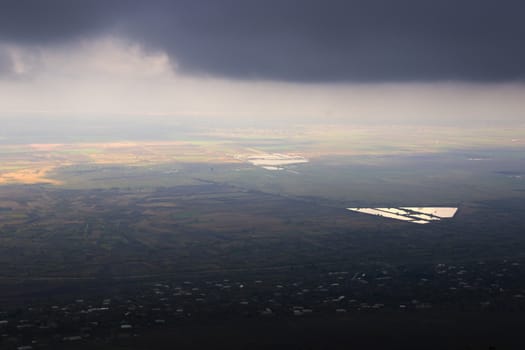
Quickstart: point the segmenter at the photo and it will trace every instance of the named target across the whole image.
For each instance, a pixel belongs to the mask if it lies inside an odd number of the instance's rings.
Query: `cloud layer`
[[[35,49],[8,46],[0,50],[5,53],[12,72],[9,78],[0,80],[0,120],[4,117],[31,116],[46,118],[60,116],[68,118],[82,117],[109,118],[120,116],[127,118],[157,116],[197,118],[210,118],[223,122],[227,121],[252,123],[271,122],[277,125],[311,122],[343,122],[387,125],[399,123],[422,124],[454,124],[468,127],[474,124],[497,123],[501,124],[522,123],[525,118],[525,89],[523,84],[396,83],[382,84],[308,84],[292,82],[258,81],[196,76],[174,72],[166,53],[144,50],[138,45],[110,37],[59,47]]]
[[[97,0],[77,2],[65,0],[0,0],[0,40],[10,45],[41,47],[68,45],[77,41],[110,35],[128,39],[149,50],[166,52],[173,63],[186,73],[220,76],[237,79],[258,79],[303,82],[421,82],[444,81],[490,82],[525,81],[525,22],[522,18],[525,8],[523,1],[513,0],[397,0],[215,0],[141,1]],[[0,52],[0,72],[13,69],[8,56]]]

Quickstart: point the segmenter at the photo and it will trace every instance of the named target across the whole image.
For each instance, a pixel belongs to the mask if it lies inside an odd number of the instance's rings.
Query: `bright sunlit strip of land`
[[[458,209],[454,207],[401,207],[399,208],[347,208],[348,210],[366,214],[379,216],[413,223],[420,224],[427,224],[431,221],[438,221],[442,219],[454,217]]]
[[[303,157],[298,155],[277,153],[261,153],[254,155],[236,155],[235,158],[239,160],[247,162],[255,166],[261,167],[267,170],[284,170],[283,166],[299,164],[304,163],[308,163],[309,160]]]
[[[454,207],[400,207],[403,209],[409,210],[415,212],[427,214],[429,214],[436,217],[443,218],[453,218],[456,213],[458,208]]]

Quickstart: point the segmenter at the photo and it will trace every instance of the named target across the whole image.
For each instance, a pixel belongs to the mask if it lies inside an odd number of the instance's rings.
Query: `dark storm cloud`
[[[239,78],[257,78],[296,81],[433,81],[446,80],[491,81],[525,80],[525,22],[523,18],[525,2],[510,0],[345,0],[267,0],[109,1],[24,0],[0,1],[0,39],[29,44],[45,44],[110,33],[122,35],[141,42],[147,48],[165,50],[185,71]]]
[[[63,42],[69,40],[102,33],[119,20],[119,13],[122,9],[122,2],[94,0],[79,1],[67,0],[0,0],[0,39],[13,41],[23,44],[33,44],[44,45]]]

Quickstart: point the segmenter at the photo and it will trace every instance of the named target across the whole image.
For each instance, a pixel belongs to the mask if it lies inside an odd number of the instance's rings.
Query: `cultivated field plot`
[[[427,224],[433,221],[438,221],[442,219],[452,218],[456,213],[458,208],[452,207],[402,207],[398,208],[347,208],[348,210],[357,212],[405,221],[417,224]]]
[[[41,184],[62,185],[67,184],[55,176],[62,168],[89,166],[121,166],[145,168],[161,164],[186,163],[235,163],[239,162],[228,154],[229,147],[219,143],[213,143],[203,144],[197,141],[188,142],[184,141],[160,141],[155,142],[105,142],[99,143],[45,144],[3,145],[0,154],[0,185],[7,184]]]

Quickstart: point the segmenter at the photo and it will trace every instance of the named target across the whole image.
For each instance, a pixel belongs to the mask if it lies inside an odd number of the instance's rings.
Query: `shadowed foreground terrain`
[[[522,341],[518,328],[525,309],[525,240],[522,214],[525,210],[522,158],[518,154],[495,151],[476,152],[476,158],[463,152],[421,155],[324,157],[275,172],[239,162],[179,162],[144,165],[84,163],[66,165],[47,173],[56,183],[3,185],[0,189],[0,343],[4,349],[52,349],[248,348],[319,349],[323,348],[464,349],[521,349]],[[348,211],[348,206],[452,206],[460,208],[454,218],[420,225]]]

